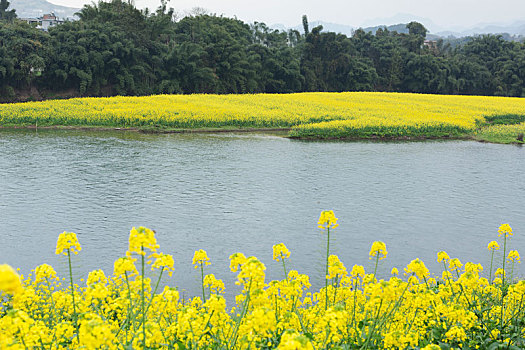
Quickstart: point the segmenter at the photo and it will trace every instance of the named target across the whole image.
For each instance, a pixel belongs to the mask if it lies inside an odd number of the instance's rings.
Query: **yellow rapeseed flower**
[[[325,277],[328,279],[338,278],[340,279],[347,275],[347,271],[343,263],[339,260],[338,256],[334,255],[330,255],[328,259],[328,276]]]
[[[445,337],[450,340],[462,342],[463,341],[467,338],[465,331],[462,327],[454,326],[451,329],[446,332]]]
[[[105,285],[108,281],[108,280],[103,271],[104,270],[99,269],[98,270],[94,270],[89,273],[88,276],[86,283],[89,286],[100,283]]]
[[[434,344],[430,344],[422,348],[420,349],[422,350],[441,350],[441,347],[438,345]]]
[[[0,264],[0,292],[13,295],[19,293],[23,290],[21,282],[20,277],[12,267],[6,264]]]
[[[138,274],[138,272],[134,263],[135,263],[136,259],[132,258],[126,256],[118,259],[114,262],[114,272],[115,276],[122,276],[126,273],[128,273],[128,277],[133,275]]]
[[[318,227],[321,229],[337,228],[339,225],[337,224],[338,218],[336,218],[332,210],[328,211],[322,211],[319,218],[318,223]]]
[[[229,257],[230,261],[230,269],[233,273],[234,272],[238,271],[238,268],[244,264],[245,264],[247,260],[246,256],[242,253],[234,253]]]
[[[391,274],[397,276],[399,273],[398,269],[394,267],[393,269],[392,267]]]
[[[205,288],[209,288],[216,293],[224,293],[225,287],[223,281],[215,278],[214,274],[209,274],[204,277],[203,283]]]
[[[450,260],[450,258],[448,254],[444,251],[441,251],[437,253],[437,257],[438,257],[437,261],[440,262],[445,262],[449,260]]]
[[[452,258],[454,259],[450,259],[449,264],[449,269],[454,270],[452,271],[457,270],[459,271],[463,265],[459,259],[457,258]]]
[[[508,255],[507,258],[509,261],[514,261],[520,263],[520,256],[517,250],[511,250]]]
[[[350,273],[352,277],[363,277],[365,274],[365,270],[363,266],[361,265],[354,265],[352,268],[351,273]]]
[[[168,254],[161,253],[159,254],[154,254],[155,260],[152,265],[152,271],[156,268],[162,269],[168,271],[169,276],[172,276],[174,269],[174,261],[173,256]]]
[[[502,268],[498,268],[495,273],[495,276],[499,276],[503,277],[506,276],[506,273],[504,269]]]
[[[241,269],[237,277],[238,279],[237,284],[247,284],[253,288],[260,288],[264,285],[265,275],[266,266],[255,257],[252,256],[247,258],[246,262],[241,266]]]
[[[491,241],[488,245],[487,249],[490,251],[496,250],[500,250],[498,249],[500,248],[497,242],[495,241]]]
[[[507,224],[503,224],[499,227],[498,231],[498,235],[500,236],[505,235],[505,237],[509,237],[513,235],[512,228]]]
[[[66,255],[68,254],[68,250],[73,253],[77,255],[80,250],[81,252],[81,247],[78,241],[76,234],[72,232],[64,232],[59,235],[57,242],[55,255],[63,254]]]
[[[91,350],[110,347],[115,337],[115,334],[109,324],[103,321],[98,315],[91,314],[87,315],[87,319],[81,321],[79,332],[80,345],[86,349]]]
[[[279,350],[313,350],[314,348],[311,343],[309,339],[305,336],[293,331],[287,331],[282,335],[280,343],[278,347]]]
[[[192,95],[165,95],[134,97],[88,98],[7,104],[0,104],[0,124],[85,125],[119,127],[141,127],[152,125],[167,128],[244,127],[291,127],[290,136],[308,135],[321,137],[356,136],[368,137],[372,134],[379,136],[406,136],[435,134],[442,135],[455,135],[473,131],[486,122],[485,118],[496,115],[523,115],[525,104],[524,99],[489,96],[466,96],[371,92],[346,92],[338,93],[253,94],[227,95],[198,94]],[[524,130],[524,124],[484,127],[481,132],[499,133],[499,129],[504,128],[514,135]]]
[[[201,265],[210,265],[209,260],[210,260],[207,255],[206,251],[205,251],[201,249],[197,251],[195,251],[193,259],[192,264],[196,266],[194,267],[197,268]]]
[[[35,268],[35,283],[47,282],[49,280],[53,280],[57,278],[56,273],[56,272],[53,268],[53,267],[47,264],[43,264],[38,266]]]
[[[141,226],[138,229],[134,227],[131,229],[129,237],[129,246],[126,255],[130,258],[132,253],[137,253],[137,254],[145,256],[146,254],[144,250],[146,248],[155,253],[159,247],[156,240],[154,231],[150,229]]]
[[[278,261],[281,259],[289,258],[290,256],[290,252],[284,244],[285,243],[280,243],[278,244],[273,246],[273,260]]]
[[[422,279],[428,277],[429,275],[429,270],[421,260],[417,258],[413,260],[409,263],[405,269],[406,274],[411,274],[411,273],[415,274],[418,278]]]
[[[386,249],[386,245],[384,242],[378,241],[374,241],[371,247],[371,249],[369,253],[370,259],[377,255],[379,256],[379,260],[380,260],[384,259],[387,255],[388,253]]]
[[[244,349],[256,346],[274,349],[317,349],[350,347],[362,343],[374,323],[374,336],[367,338],[371,349],[439,349],[433,343],[452,348],[485,348],[496,340],[508,347],[520,348],[519,337],[525,330],[520,322],[525,316],[522,301],[525,290],[525,281],[505,279],[503,269],[499,268],[494,279],[482,277],[483,266],[469,262],[463,263],[440,252],[437,259],[448,265],[441,277],[429,278],[429,271],[419,259],[412,260],[405,270],[409,276],[407,280],[394,277],[378,281],[373,274],[365,274],[364,267],[356,264],[348,275],[342,261],[336,255],[329,255],[326,275],[334,282],[321,289],[311,287],[308,276],[291,269],[285,279],[265,283],[265,265],[256,258],[237,253],[230,257],[230,269],[238,272],[237,283],[243,287],[234,298],[233,308],[227,308],[224,294],[224,283],[212,274],[202,275],[203,297],[194,297],[167,285],[157,294],[159,285],[141,275],[123,282],[122,274],[136,275],[135,259],[128,257],[115,261],[115,275],[107,276],[100,270],[91,271],[86,279],[87,287],[61,286],[51,265],[39,265],[27,278],[20,278],[9,265],[0,265],[0,349],[17,350],[46,348],[79,350],[100,349],[164,349],[176,341],[179,347],[199,349],[218,348]],[[155,253],[150,255],[154,268],[172,268],[173,256]],[[204,252],[197,254],[195,263],[203,267],[208,260]],[[505,258],[514,263],[520,259],[518,251],[511,251]],[[392,275],[398,274],[398,269],[392,268]]]

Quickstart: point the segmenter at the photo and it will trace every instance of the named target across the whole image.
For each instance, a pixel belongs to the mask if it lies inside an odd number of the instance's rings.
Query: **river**
[[[490,255],[486,248],[489,241],[498,239],[497,231],[500,224],[508,223],[515,229],[508,248],[525,251],[525,148],[468,141],[384,142],[308,142],[261,134],[147,134],[120,131],[0,130],[0,262],[21,268],[24,274],[42,262],[52,264],[62,277],[67,277],[66,258],[54,255],[58,234],[64,231],[76,231],[83,249],[73,262],[76,280],[87,277],[88,270],[101,268],[110,275],[115,259],[125,254],[129,232],[132,226],[145,226],[155,230],[161,251],[175,257],[175,274],[164,282],[184,290],[187,295],[199,295],[200,273],[191,266],[193,251],[205,249],[212,262],[207,271],[224,280],[230,293],[234,290],[235,274],[229,271],[228,255],[237,252],[256,256],[266,264],[268,279],[281,278],[282,266],[272,259],[272,245],[283,241],[292,252],[288,267],[310,275],[314,286],[320,286],[324,275],[325,236],[316,226],[321,210],[333,209],[341,224],[334,232],[333,250],[350,270],[354,264],[363,264],[368,271],[373,271],[373,262],[367,258],[372,241],[380,240],[386,243],[389,254],[380,264],[379,277],[388,279],[392,266],[402,269],[413,258],[420,257],[434,273],[441,274],[441,267],[436,261],[436,252],[443,250],[463,261],[481,262],[488,274]],[[514,274],[523,277],[525,268],[518,264]]]

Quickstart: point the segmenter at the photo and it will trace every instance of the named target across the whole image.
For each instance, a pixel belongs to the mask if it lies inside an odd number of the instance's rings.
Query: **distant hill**
[[[447,28],[434,22],[429,19],[406,13],[400,13],[387,18],[378,18],[369,20],[364,22],[359,26],[320,21],[312,21],[308,24],[311,29],[318,25],[322,25],[325,32],[329,31],[344,34],[350,37],[356,28],[363,28],[365,32],[371,32],[375,34],[378,28],[386,28],[390,31],[396,31],[399,33],[407,33],[406,24],[412,21],[416,21],[423,24],[429,31],[427,38],[433,40],[440,38],[460,38],[484,34],[503,34],[505,40],[521,40],[525,35],[525,20],[521,20],[510,23],[482,23],[468,27],[463,27]],[[302,33],[303,29],[302,25],[298,25],[292,28],[289,28],[281,24],[276,24],[269,27],[282,30],[295,29]]]
[[[371,32],[374,34],[376,33],[377,29],[382,28],[382,29],[386,28],[390,31],[396,31],[399,33],[408,33],[408,29],[406,27],[406,23],[410,22],[396,24],[392,25],[380,25],[368,27],[365,28],[348,25],[334,23],[321,21],[313,21],[309,23],[309,28],[310,30],[315,27],[321,25],[323,26],[323,32],[332,32],[344,34],[351,37],[356,29],[361,28],[366,32]],[[287,28],[283,25],[279,24],[269,26],[272,28],[281,30],[285,30],[292,29],[297,30],[302,33],[304,32],[303,26],[299,25],[292,28]]]
[[[408,34],[408,30],[406,26],[408,24],[404,23],[398,23],[400,24],[388,25],[382,25],[370,27],[362,28],[366,32],[372,32],[372,34],[376,34],[376,33],[379,28],[384,29],[386,28],[390,31],[395,31],[399,33],[403,33]]]
[[[457,31],[441,31],[436,33],[436,34],[444,37],[448,36],[461,37],[474,35],[479,34],[500,34],[507,33],[511,35],[518,35],[525,36],[525,21],[517,21],[510,24],[479,24],[471,28],[468,28]]]
[[[70,18],[75,16],[73,15],[81,9],[57,5],[53,4],[45,0],[11,0],[10,3],[11,3],[10,8],[16,9],[17,17],[39,17],[47,13],[53,13],[60,18]]]
[[[310,21],[309,24],[309,28],[310,30],[315,27],[321,25],[323,26],[323,32],[332,32],[344,34],[348,36],[352,36],[352,31],[357,28],[350,25],[340,24],[322,21]],[[300,33],[304,33],[304,30],[302,24],[294,27],[287,27],[282,24],[273,24],[268,27],[275,29],[286,31],[290,29],[296,30],[300,32]]]
[[[435,23],[430,19],[406,13],[398,13],[398,14],[385,18],[381,18],[371,19],[366,21],[362,23],[360,27],[364,28],[383,27],[397,26],[401,23],[409,23],[415,21],[423,24],[429,31],[434,33],[440,31],[446,30],[447,29]]]

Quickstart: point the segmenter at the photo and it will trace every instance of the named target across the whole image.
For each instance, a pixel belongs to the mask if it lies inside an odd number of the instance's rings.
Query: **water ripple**
[[[392,266],[402,267],[415,257],[420,257],[437,272],[436,251],[444,250],[464,261],[488,263],[487,242],[497,238],[497,227],[504,222],[509,222],[516,232],[510,243],[513,249],[523,248],[525,241],[524,181],[525,149],[517,147],[454,141],[448,142],[375,143],[371,142],[299,142],[272,136],[244,134],[190,135],[146,135],[134,133],[97,133],[70,131],[0,131],[0,260],[27,271],[43,262],[51,263],[65,274],[66,266],[60,257],[53,256],[57,235],[64,230],[77,232],[84,249],[75,259],[76,276],[83,277],[92,269],[102,267],[109,273],[116,258],[125,253],[130,226],[144,225],[156,230],[162,251],[175,255],[177,273],[171,283],[184,286],[190,295],[198,292],[198,279],[191,265],[194,249],[206,249],[213,263],[210,269],[233,289],[234,276],[228,272],[228,256],[237,251],[257,256],[267,265],[269,278],[279,278],[281,269],[271,258],[272,245],[283,241],[292,251],[290,267],[312,275],[313,283],[319,285],[322,279],[323,236],[315,226],[320,210],[333,208],[342,225],[335,232],[334,250],[348,267],[358,263],[372,268],[367,254],[372,240],[385,240],[390,253],[380,271],[386,276]],[[521,276],[525,270],[519,266]]]

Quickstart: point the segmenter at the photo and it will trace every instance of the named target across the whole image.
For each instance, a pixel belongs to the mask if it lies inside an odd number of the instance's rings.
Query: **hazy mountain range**
[[[453,36],[458,38],[478,34],[496,34],[507,33],[511,35],[520,35],[525,36],[525,20],[517,21],[513,23],[483,23],[470,27],[455,26],[451,29],[438,24],[427,18],[417,16],[405,13],[400,13],[391,17],[385,18],[378,18],[364,21],[360,26],[334,23],[323,21],[311,21],[309,24],[310,29],[318,25],[322,25],[324,30],[344,34],[351,37],[353,30],[359,28],[363,28],[366,32],[370,31],[374,33],[380,27],[387,27],[390,31],[407,32],[405,24],[414,21],[422,23],[430,32],[429,38],[446,37]],[[63,18],[74,17],[74,14],[80,10],[77,8],[68,7],[53,4],[45,0],[11,0],[11,8],[16,9],[18,17],[37,17],[41,16],[45,13],[55,13],[58,17]],[[303,25],[298,25],[292,28],[286,27],[281,24],[274,24],[269,27],[282,30],[293,29],[303,32]]]
[[[383,21],[379,20],[374,23],[385,23],[383,24],[356,26],[340,24],[322,21],[309,21],[310,30],[319,25],[323,25],[323,31],[328,31],[345,34],[350,37],[355,29],[362,28],[367,32],[371,31],[374,35],[378,28],[387,28],[391,31],[396,31],[399,33],[407,33],[406,24],[412,21],[416,21],[422,23],[429,31],[429,38],[443,37],[444,38],[452,36],[457,38],[481,34],[500,34],[507,33],[511,35],[525,36],[525,20],[516,22],[509,24],[479,24],[475,26],[467,28],[456,28],[451,30],[447,30],[442,27],[436,25],[430,20],[425,20],[414,16],[397,22],[391,23],[391,21]],[[291,28],[288,28],[280,24],[274,24],[269,27],[283,30],[292,29],[296,29],[302,33],[303,29],[302,24]],[[368,20],[366,23],[374,22]]]

